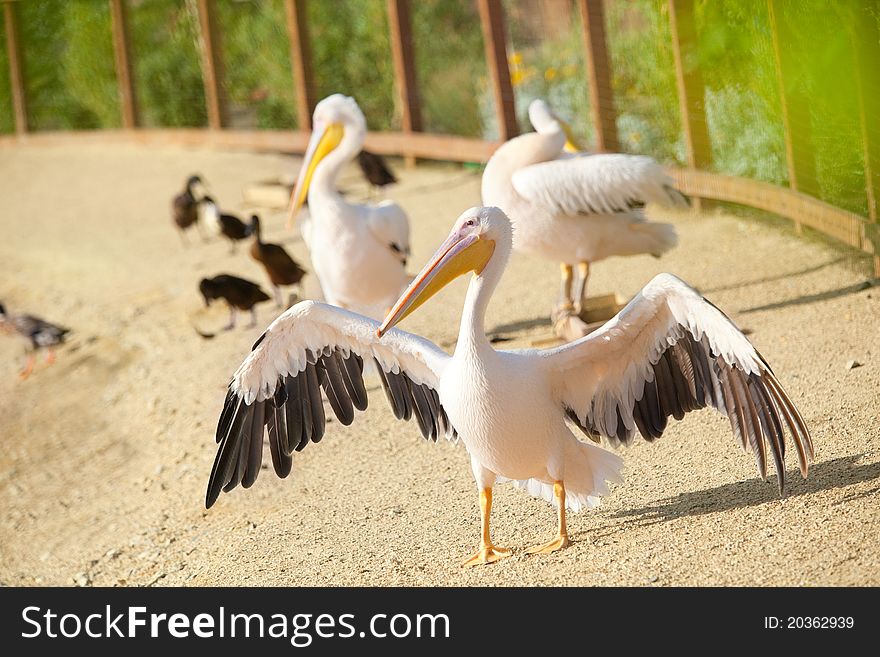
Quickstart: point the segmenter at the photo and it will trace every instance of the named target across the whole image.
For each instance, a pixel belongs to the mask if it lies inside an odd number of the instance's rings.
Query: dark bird
[[[181,238],[184,243],[188,243],[184,232],[194,225],[198,225],[200,233],[202,230],[199,220],[199,201],[196,197],[194,189],[196,184],[203,185],[204,183],[198,175],[191,175],[186,182],[185,190],[173,198],[172,205],[173,216],[175,224],[180,232]]]
[[[252,318],[250,329],[257,324],[255,305],[259,303],[270,300],[270,296],[257,284],[242,278],[227,274],[221,274],[211,278],[202,279],[199,285],[199,289],[204,299],[206,306],[210,306],[211,302],[216,299],[224,299],[230,308],[230,321],[224,330],[230,330],[235,327],[236,315],[236,310],[250,310]]]
[[[280,244],[262,242],[260,219],[254,214],[251,219],[251,224],[254,228],[255,239],[250,250],[252,257],[263,265],[274,289],[278,307],[283,307],[281,287],[299,284],[306,272],[287,252]]]
[[[235,253],[235,246],[236,242],[246,239],[253,234],[254,228],[253,221],[249,224],[244,223],[241,219],[233,215],[221,212],[213,198],[209,196],[205,196],[200,202],[206,206],[205,213],[208,221],[215,220],[218,231],[225,237],[231,241],[231,252]]]
[[[43,348],[47,348],[46,363],[51,364],[55,362],[55,355],[53,347],[63,343],[70,329],[56,325],[31,315],[8,315],[3,304],[0,304],[0,330],[9,333],[17,333],[30,341],[30,350],[26,364],[20,373],[22,379],[27,378],[33,370],[37,351]]]
[[[379,155],[366,150],[361,150],[357,157],[357,162],[367,180],[370,184],[372,190],[381,189],[390,184],[398,182],[395,176],[388,166],[384,158]]]

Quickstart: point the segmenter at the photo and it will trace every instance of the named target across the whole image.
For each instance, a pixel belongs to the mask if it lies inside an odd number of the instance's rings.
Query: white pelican
[[[389,199],[371,206],[348,203],[337,190],[334,184],[342,168],[360,153],[366,133],[366,122],[354,99],[335,93],[317,104],[313,117],[313,132],[291,200],[289,215],[290,223],[307,198],[310,214],[301,231],[309,249],[314,271],[328,303],[380,318],[396,299],[409,281],[405,267],[410,250],[408,217],[400,207]]]
[[[449,236],[381,323],[323,303],[304,301],[289,309],[271,324],[233,376],[215,435],[219,446],[208,485],[205,505],[212,506],[221,492],[252,485],[260,472],[265,424],[276,474],[284,478],[291,471],[291,454],[322,438],[325,424],[321,387],[340,422],[347,426],[368,403],[362,377],[364,359],[373,359],[396,418],[415,417],[425,438],[460,437],[468,451],[479,491],[482,528],[479,549],[464,565],[493,562],[511,553],[492,544],[488,530],[493,486],[498,479],[514,480],[530,494],[558,504],[558,530],[554,539],[529,551],[549,553],[567,545],[566,511],[595,506],[608,489],[606,482],[620,481],[621,457],[596,445],[578,440],[566,424],[568,420],[596,442],[603,435],[611,444],[630,443],[637,432],[650,441],[662,435],[668,419],[708,405],[727,415],[739,443],[754,453],[761,476],[766,477],[768,444],[781,492],[784,484],[784,427],[797,448],[801,472],[805,476],[814,450],[805,423],[766,363],[732,322],[682,281],[668,274],[658,275],[617,316],[589,336],[554,349],[495,351],[484,332],[484,314],[512,249],[511,225],[498,208],[473,208],[460,215]],[[393,327],[456,276],[472,271],[456,347],[452,357],[427,340]]]
[[[673,225],[645,221],[642,209],[647,202],[686,207],[688,200],[672,186],[672,181],[655,161],[649,157],[618,154],[591,155],[564,153],[577,148],[566,123],[557,117],[542,99],[530,103],[529,117],[537,132],[519,136],[505,143],[490,158],[482,177],[482,199],[484,204],[498,206],[507,213],[514,225],[514,249],[561,262],[562,288],[557,314],[580,313],[585,296],[590,264],[609,257],[650,253],[658,257],[676,245],[677,235]],[[574,265],[578,265],[578,275],[572,291]]]

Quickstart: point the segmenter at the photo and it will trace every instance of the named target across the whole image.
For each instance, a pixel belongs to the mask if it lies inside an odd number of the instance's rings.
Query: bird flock
[[[784,491],[786,446],[792,446],[803,478],[815,453],[807,424],[771,367],[725,314],[674,274],[658,274],[616,315],[594,331],[581,321],[591,267],[609,257],[648,254],[659,257],[676,246],[679,237],[673,225],[648,220],[648,207],[686,208],[689,203],[654,159],[637,155],[588,153],[578,146],[567,123],[539,98],[528,107],[533,130],[501,145],[484,166],[479,205],[450,212],[451,230],[417,274],[411,275],[410,221],[402,208],[392,200],[354,204],[337,189],[341,170],[356,160],[375,190],[397,181],[382,159],[363,150],[368,127],[355,99],[334,93],[315,106],[312,132],[286,214],[288,227],[298,222],[323,299],[295,302],[297,294],[284,298],[283,289],[300,286],[307,270],[279,244],[264,242],[260,216],[244,220],[221,209],[199,176],[190,176],[172,202],[172,218],[184,244],[194,226],[205,238],[207,229],[229,241],[231,253],[249,239],[248,255],[264,268],[273,296],[256,283],[224,272],[203,278],[197,286],[206,305],[221,298],[230,308],[229,330],[235,327],[237,311],[251,312],[251,326],[257,326],[256,305],[274,299],[281,313],[269,324],[230,379],[215,433],[217,448],[204,503],[211,508],[223,492],[254,485],[262,468],[265,441],[275,474],[283,479],[291,473],[294,455],[323,438],[330,413],[345,427],[368,408],[367,380],[376,378],[396,419],[414,419],[425,440],[446,439],[464,444],[477,488],[480,526],[477,550],[463,562],[468,566],[497,562],[515,551],[493,543],[490,524],[494,486],[507,481],[556,507],[556,529],[551,539],[528,548],[527,553],[548,554],[569,546],[567,514],[596,506],[622,478],[622,458],[612,449],[642,439],[653,443],[666,432],[670,418],[681,421],[689,412],[709,406],[727,417],[735,442],[752,455],[763,479],[772,463],[780,493]],[[494,291],[508,266],[516,267],[517,253],[533,254],[561,266],[561,292],[549,315],[573,329],[571,339],[556,348],[497,350],[485,333],[485,317]],[[459,275],[470,278],[453,353],[397,326]],[[27,337],[31,353],[22,375],[31,374],[36,350],[46,348],[50,362],[69,330],[29,315],[10,316],[0,305],[0,329]]]
[[[592,333],[582,321],[573,340],[551,349],[496,350],[485,333],[485,319],[491,296],[515,252],[531,253],[562,265],[562,293],[551,314],[576,321],[583,309],[590,266],[611,256],[662,255],[678,243],[674,226],[647,220],[646,205],[686,208],[689,202],[653,159],[635,155],[586,153],[574,144],[569,126],[540,98],[532,103],[528,114],[535,130],[502,144],[488,161],[482,175],[482,205],[463,210],[436,251],[415,277],[408,274],[409,220],[401,208],[391,201],[365,205],[350,203],[335,188],[341,169],[358,156],[366,134],[366,121],[354,100],[336,93],[316,105],[312,133],[289,205],[288,226],[307,202],[310,211],[300,226],[324,300],[305,300],[284,311],[268,326],[231,378],[215,434],[217,449],[206,492],[206,507],[214,506],[221,493],[252,486],[261,471],[265,440],[275,473],[283,479],[291,473],[294,454],[323,439],[330,412],[344,426],[353,424],[369,404],[365,381],[373,369],[396,419],[415,420],[424,439],[460,441],[467,450],[478,491],[480,528],[477,550],[463,562],[467,566],[496,562],[514,553],[492,542],[490,523],[494,485],[506,481],[556,506],[556,530],[552,538],[527,549],[527,553],[548,554],[569,546],[567,513],[594,507],[622,477],[622,458],[610,449],[641,439],[653,442],[665,434],[670,418],[681,421],[689,412],[709,406],[728,418],[735,441],[752,454],[762,479],[772,462],[780,493],[784,492],[786,445],[793,445],[801,475],[806,478],[814,447],[805,420],[768,364],[727,316],[672,273],[657,275],[614,317]],[[465,275],[470,279],[453,354],[397,326],[455,278]]]

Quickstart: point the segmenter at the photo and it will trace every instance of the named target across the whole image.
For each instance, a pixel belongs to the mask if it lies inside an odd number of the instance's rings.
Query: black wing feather
[[[254,484],[261,470],[264,436],[267,432],[273,466],[277,475],[283,479],[292,471],[292,453],[304,449],[309,442],[318,443],[324,435],[326,420],[321,391],[325,392],[330,406],[340,423],[348,425],[354,420],[355,410],[367,409],[368,398],[363,379],[363,360],[358,354],[327,346],[317,352],[307,351],[307,362],[304,369],[279,379],[271,396],[249,405],[229,387],[217,425],[216,439],[219,444],[206,495],[206,507],[213,506],[221,491],[228,492],[240,484],[246,488]],[[457,436],[441,403],[438,392],[427,385],[414,383],[405,372],[392,373],[375,360],[382,385],[395,416],[399,419],[410,420],[414,414],[424,439],[436,441],[440,435]],[[253,347],[260,347],[262,337]]]

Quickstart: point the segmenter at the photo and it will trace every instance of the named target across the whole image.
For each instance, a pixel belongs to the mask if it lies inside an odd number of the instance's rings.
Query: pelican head
[[[315,170],[320,162],[338,147],[347,133],[362,141],[366,131],[366,123],[363,113],[353,98],[338,94],[332,94],[318,103],[313,114],[313,130],[294,191],[291,197],[288,216],[288,227],[292,224],[296,214],[307,199],[309,187]]]
[[[509,252],[512,229],[508,218],[498,207],[473,207],[462,213],[455,223],[449,235],[419,274],[413,280],[390,311],[377,332],[379,337],[410,314],[454,279],[470,272],[480,275],[492,258],[497,244],[506,245]]]
[[[532,101],[529,106],[528,112],[530,121],[532,125],[539,134],[543,134],[557,130],[556,126],[562,129],[566,136],[565,150],[569,152],[578,152],[583,150],[578,143],[571,126],[554,112],[547,102],[539,98]]]

